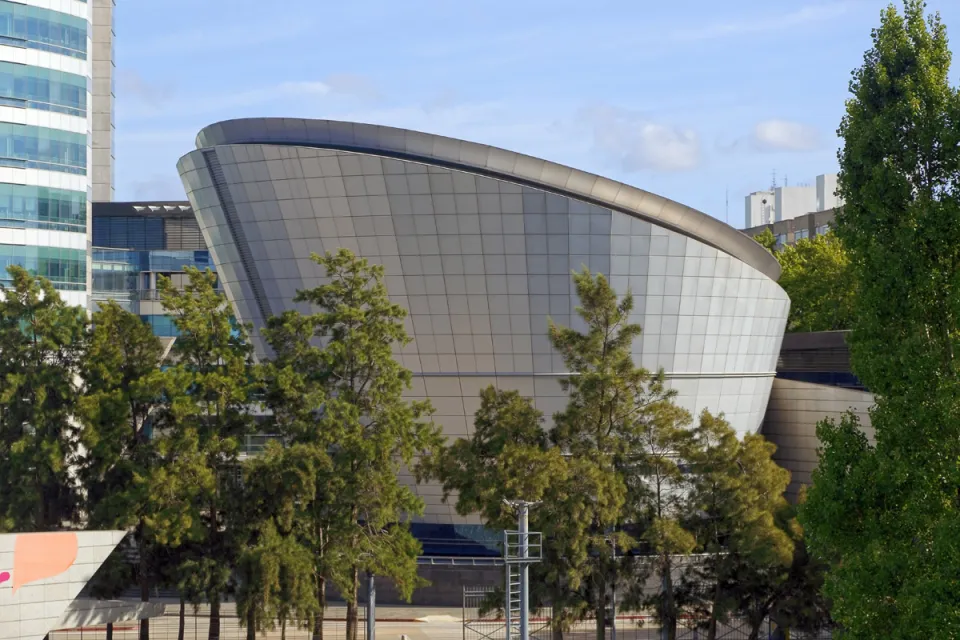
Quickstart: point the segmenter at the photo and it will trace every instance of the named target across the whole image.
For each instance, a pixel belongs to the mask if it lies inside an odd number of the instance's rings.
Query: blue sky
[[[688,204],[723,220],[729,191],[729,222],[742,226],[744,194],[769,186],[774,170],[779,184],[810,183],[817,174],[836,171],[837,131],[851,70],[859,65],[886,0],[675,0],[671,2],[580,0],[162,0],[118,0],[116,14],[116,199],[184,199],[174,163],[194,146],[195,133],[207,123],[244,116],[280,116],[355,120],[411,128],[500,146],[609,176]],[[928,4],[960,33],[960,1],[940,0]]]

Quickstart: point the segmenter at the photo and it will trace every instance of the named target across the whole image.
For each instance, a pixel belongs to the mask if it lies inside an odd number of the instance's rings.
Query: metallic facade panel
[[[728,253],[775,280],[780,276],[779,264],[766,250],[736,230],[722,223],[704,224],[705,219],[715,221],[705,214],[670,200],[662,207],[657,198],[648,198],[649,193],[637,188],[573,169],[567,174],[546,169],[551,163],[510,151],[430,134],[375,125],[331,121],[262,118],[229,121],[212,125],[198,133],[197,148],[243,143],[300,142],[306,146],[341,148],[418,158],[425,162],[459,163],[462,170],[498,174],[499,178],[533,182],[540,188],[559,191],[572,197],[588,198],[599,204],[650,220]],[[628,198],[625,192],[635,192],[638,198]],[[403,145],[397,144],[402,136]]]
[[[695,415],[704,409],[724,413],[739,433],[757,432],[764,414],[789,306],[785,293],[765,272],[698,239],[621,209],[638,198],[652,209],[683,206],[609,180],[596,188],[620,201],[602,207],[594,197],[575,198],[566,190],[535,186],[518,176],[515,182],[456,165],[430,164],[420,154],[389,157],[340,149],[322,149],[323,158],[301,152],[319,150],[285,142],[281,145],[252,143],[207,147],[184,156],[178,168],[237,318],[252,323],[257,354],[269,355],[260,333],[266,314],[304,306],[291,303],[296,290],[317,286],[323,273],[309,261],[310,254],[345,247],[384,267],[390,296],[410,312],[406,325],[414,342],[396,352],[397,359],[416,375],[409,398],[432,397],[438,407],[437,421],[449,437],[469,436],[480,390],[487,384],[524,389],[548,418],[566,403],[558,382],[568,372],[546,338],[548,320],[580,328],[570,271],[585,266],[608,275],[617,292],[632,291],[636,303],[631,319],[645,329],[631,349],[636,363],[652,370],[664,370],[680,404]],[[437,522],[476,522],[476,516],[462,518],[440,501],[438,486],[417,487],[428,506],[426,520]],[[516,154],[490,148],[491,162],[516,162]],[[406,150],[428,143],[430,136],[404,135]],[[564,177],[541,163],[541,176],[571,181],[579,171]],[[581,174],[592,192],[597,177]],[[350,136],[346,127],[333,134],[327,138]],[[467,143],[449,151],[462,157]],[[308,193],[293,196],[302,183]],[[206,158],[217,157],[219,170]],[[209,129],[199,137],[210,140]]]

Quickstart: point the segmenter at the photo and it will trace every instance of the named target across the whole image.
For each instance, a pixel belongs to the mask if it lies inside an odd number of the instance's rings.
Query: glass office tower
[[[90,203],[96,181],[104,198],[112,197],[112,42],[112,0],[26,0],[22,2],[0,1],[0,268],[0,281],[7,281],[6,267],[16,264],[50,280],[68,302],[84,306],[88,304]],[[95,82],[95,65],[106,81]],[[98,140],[96,153],[93,149],[93,138]]]

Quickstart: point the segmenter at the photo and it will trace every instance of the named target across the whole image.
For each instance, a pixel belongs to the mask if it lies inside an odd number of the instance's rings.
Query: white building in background
[[[112,195],[112,89],[109,75],[104,83],[95,81],[97,73],[112,72],[112,12],[114,0],[23,0],[19,2],[0,1],[0,200],[0,281],[7,279],[6,267],[16,264],[50,280],[68,303],[87,306],[90,282],[89,253],[90,204],[96,184],[101,197]]]
[[[824,211],[835,208],[842,204],[842,200],[836,195],[837,185],[837,174],[824,174],[816,177],[816,189],[817,207],[816,211]]]
[[[833,209],[843,203],[835,194],[837,186],[837,174],[823,174],[816,177],[814,185],[790,186],[779,186],[769,190],[753,192],[745,197],[745,228],[747,229],[792,219],[806,214]]]
[[[775,222],[791,219],[815,211],[817,206],[817,194],[814,186],[782,186],[775,189]]]
[[[775,221],[774,217],[775,203],[775,193],[771,190],[766,191],[759,191],[749,194],[745,199],[745,228],[751,228],[767,224],[771,224]]]

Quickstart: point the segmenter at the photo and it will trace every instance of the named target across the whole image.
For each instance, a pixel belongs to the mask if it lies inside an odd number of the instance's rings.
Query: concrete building
[[[86,306],[89,285],[88,232],[90,221],[90,199],[94,182],[92,138],[98,139],[98,156],[111,154],[106,122],[112,122],[112,89],[93,82],[96,70],[112,66],[112,1],[100,0],[89,3],[79,0],[30,0],[15,2],[0,1],[0,143],[3,147],[0,172],[0,278],[6,278],[6,266],[16,263],[51,280],[69,303]],[[112,181],[109,172],[98,174],[100,183]]]
[[[842,204],[842,199],[836,195],[837,185],[837,174],[825,174],[816,177],[816,193],[817,205],[815,211],[820,212],[834,209]]]
[[[257,353],[269,353],[259,333],[267,318],[291,307],[295,291],[319,285],[322,273],[309,254],[345,247],[385,266],[389,291],[410,313],[406,326],[414,341],[396,355],[416,375],[412,397],[430,397],[438,411],[435,417],[449,437],[469,436],[480,390],[490,384],[521,390],[548,416],[567,403],[558,381],[568,373],[546,337],[547,318],[578,327],[570,271],[585,266],[608,275],[617,291],[632,291],[637,302],[633,319],[645,328],[633,348],[636,363],[651,369],[664,369],[681,405],[695,413],[705,408],[724,412],[739,433],[757,432],[765,411],[789,303],[776,281],[780,269],[774,258],[750,239],[713,218],[660,196],[560,165],[483,145],[388,127],[336,122],[280,119],[225,121],[202,130],[197,139],[198,149],[181,158],[179,169],[218,274],[239,320],[252,323]],[[465,523],[440,497],[440,486],[420,486],[427,503],[426,522]]]
[[[774,221],[778,222],[792,219],[816,210],[817,204],[817,196],[815,186],[783,186],[775,188]]]
[[[745,199],[745,228],[755,227],[766,224],[770,224],[774,222],[775,214],[775,193],[772,189],[767,191],[760,191],[749,194]]]
[[[749,237],[753,237],[768,229],[772,232],[777,239],[778,247],[789,246],[794,244],[799,240],[813,237],[827,233],[830,229],[835,217],[835,209],[831,209],[823,211],[810,213],[795,218],[761,225],[746,229],[742,232]]]
[[[832,210],[843,203],[836,195],[837,174],[823,174],[816,176],[814,185],[788,186],[775,186],[769,190],[753,192],[745,197],[745,214],[744,229],[750,229],[794,219],[811,213]]]

